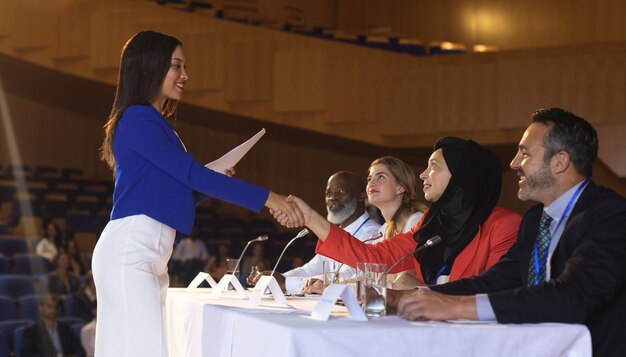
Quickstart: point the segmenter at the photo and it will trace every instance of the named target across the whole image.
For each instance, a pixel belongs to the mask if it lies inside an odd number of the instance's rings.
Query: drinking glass
[[[323,286],[325,290],[329,285],[334,283],[338,283],[338,271],[340,263],[333,261],[323,261]]]
[[[363,269],[365,278],[363,284],[363,292],[364,310],[366,315],[377,317],[386,315],[386,276],[385,271],[387,267],[386,264],[374,263],[364,263]]]

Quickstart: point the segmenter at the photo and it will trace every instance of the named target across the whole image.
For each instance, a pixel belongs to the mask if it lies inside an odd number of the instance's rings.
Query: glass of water
[[[330,285],[338,282],[338,271],[340,263],[333,261],[323,261],[323,283],[324,289]]]
[[[362,289],[364,311],[367,316],[377,317],[386,315],[386,299],[385,295],[386,291],[386,276],[385,272],[387,267],[386,264],[372,263],[364,263],[363,267],[364,273],[364,279]]]

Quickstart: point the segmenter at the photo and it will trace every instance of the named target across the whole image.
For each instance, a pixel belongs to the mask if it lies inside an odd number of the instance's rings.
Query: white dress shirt
[[[321,278],[323,271],[323,261],[333,261],[332,259],[316,254],[311,260],[302,266],[283,273],[286,278],[285,283],[286,292],[290,294],[296,294],[301,291],[306,279],[313,277]],[[378,233],[380,225],[369,217],[365,211],[359,218],[343,229],[361,241],[364,241]],[[352,276],[357,271],[353,268],[344,264],[339,271],[339,279],[345,279]]]

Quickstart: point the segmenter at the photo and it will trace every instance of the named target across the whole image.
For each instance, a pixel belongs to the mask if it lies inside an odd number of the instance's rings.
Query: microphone
[[[270,238],[266,235],[262,235],[258,237],[247,242],[240,256],[237,261],[237,263],[233,271],[233,275],[235,275],[240,264],[243,256],[249,245],[254,242],[260,242],[268,240]]]
[[[290,240],[281,253],[270,275],[271,277],[274,274],[283,255],[288,247],[296,240],[309,234],[309,230],[306,228],[304,228],[293,238]]]
[[[442,241],[442,239],[439,235],[435,235],[437,236],[432,237],[425,242],[424,244],[420,246],[416,249],[406,254],[385,270],[383,275],[386,275],[401,262],[408,257],[413,255],[418,252],[424,249],[434,246],[438,244]]]

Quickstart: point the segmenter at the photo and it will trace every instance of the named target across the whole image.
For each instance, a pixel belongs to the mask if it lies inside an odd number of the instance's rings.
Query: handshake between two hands
[[[270,192],[267,200],[265,206],[269,208],[270,212],[278,223],[288,228],[296,228],[304,226],[308,224],[312,216],[313,212],[309,205],[301,199],[293,195],[285,196]]]

